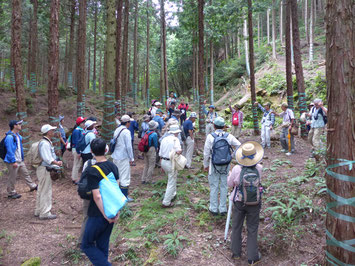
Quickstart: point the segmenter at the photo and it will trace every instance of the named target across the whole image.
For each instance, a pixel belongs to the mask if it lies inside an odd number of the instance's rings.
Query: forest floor
[[[202,157],[198,155],[194,157],[194,170],[179,171],[176,204],[172,209],[161,209],[161,202],[168,178],[156,167],[154,174],[155,185],[142,185],[140,180],[143,169],[143,160],[136,160],[137,165],[132,167],[131,194],[135,201],[122,211],[120,220],[115,226],[111,238],[109,259],[116,265],[247,265],[245,252],[246,236],[243,241],[244,251],[241,261],[235,262],[231,261],[230,240],[223,242],[226,217],[213,217],[208,213],[209,189],[207,174],[201,170],[202,164]],[[260,265],[323,265],[323,249],[325,244],[324,231],[324,196],[317,192],[324,187],[323,169],[310,158],[310,145],[300,138],[296,138],[297,153],[289,157],[280,151],[279,140],[272,141],[271,149],[265,150],[263,184],[267,189],[263,196],[263,204],[261,214],[259,232],[259,247],[263,257]],[[6,167],[1,162],[0,183],[1,190],[0,199],[0,265],[18,265],[33,257],[40,257],[43,265],[86,265],[91,264],[77,247],[77,239],[79,235],[82,218],[82,202],[76,193],[76,187],[69,178],[71,172],[67,170],[68,179],[60,179],[53,182],[53,212],[59,216],[56,220],[42,221],[34,217],[36,192],[30,192],[22,179],[18,181],[16,187],[22,198],[10,201],[6,196],[6,186],[7,178]],[[64,157],[67,165],[71,170],[72,156],[67,152]],[[244,136],[239,140],[259,140],[259,137]],[[6,122],[1,120],[1,129],[6,128]],[[201,139],[198,143],[199,150],[204,146]],[[136,138],[135,148],[137,156],[137,142]],[[33,123],[35,130],[39,125]],[[36,180],[34,171],[31,176]],[[266,210],[271,207],[275,209]]]

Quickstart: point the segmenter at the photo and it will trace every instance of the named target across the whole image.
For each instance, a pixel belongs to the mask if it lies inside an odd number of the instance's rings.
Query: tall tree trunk
[[[249,62],[250,62],[249,58],[248,45],[248,30],[247,21],[245,18],[243,27],[244,41],[245,54],[246,64],[246,68],[248,76],[250,76],[250,66]]]
[[[58,88],[59,78],[59,9],[60,7],[59,0],[51,0],[50,26],[49,34],[50,34],[49,40],[48,63],[48,112],[50,124],[57,126],[59,121],[58,116],[58,108],[59,98]],[[52,140],[53,145],[55,148],[57,155],[60,155],[60,142],[58,132]]]
[[[133,103],[136,104],[137,100],[136,94],[138,93],[137,90],[137,81],[138,75],[137,77],[138,65],[138,0],[135,0],[135,12],[134,35],[134,48],[133,67]]]
[[[168,82],[167,62],[166,49],[167,51],[166,44],[166,28],[165,15],[164,0],[162,0],[160,1],[161,9],[161,20],[162,32],[163,36],[162,41],[163,47],[162,45],[163,53],[163,71],[164,73],[163,78],[164,90],[166,91],[166,95],[170,94],[169,93]]]
[[[65,54],[64,63],[63,80],[63,84],[64,88],[67,88],[68,84],[68,54],[69,44],[68,37],[68,33],[66,33],[65,46]]]
[[[299,97],[299,108],[300,114],[307,111],[306,108],[305,89],[304,84],[304,80],[302,63],[300,43],[299,28],[298,23],[297,4],[297,0],[291,0],[292,23],[293,30],[292,32],[293,36],[294,58],[294,62],[296,75],[297,85]],[[307,134],[306,131],[305,123],[301,123],[301,136],[305,138]]]
[[[98,80],[99,84],[99,88],[98,89],[100,94],[102,90],[102,51],[100,51],[100,56],[99,71],[99,82]]]
[[[115,98],[118,103],[118,114],[122,116],[121,103],[122,81],[122,76],[123,78],[122,71],[122,28],[123,4],[123,0],[118,0],[117,7],[117,22],[116,33],[117,31],[116,38],[116,67],[115,86],[116,90],[115,91]]]
[[[102,134],[103,138],[108,142],[112,137],[115,123],[114,122],[114,107],[115,87],[116,81],[115,76],[116,70],[117,72],[115,59],[117,54],[115,49],[116,37],[116,0],[107,0],[107,19],[106,23],[107,29],[106,46],[105,61],[104,72],[106,75],[104,87],[104,98],[105,104],[103,117]]]
[[[260,13],[258,13],[257,28],[257,35],[258,41],[257,39],[258,43],[258,48],[260,48]]]
[[[286,45],[285,49],[286,59],[286,72],[287,94],[287,99],[288,107],[293,110],[294,110],[293,86],[292,77],[292,62],[291,57],[292,59],[291,48],[291,27],[290,23],[291,19],[291,5],[290,0],[283,0],[283,4],[284,4],[286,10],[285,14],[286,18],[285,29],[285,41]]]
[[[226,34],[223,39],[224,39],[224,45],[225,55],[225,59],[227,62],[229,58],[228,51],[227,36]]]
[[[70,26],[69,45],[68,64],[68,87],[72,88],[74,87],[73,78],[73,68],[74,48],[74,38],[75,31],[74,33],[75,27],[75,17],[76,1],[71,1],[70,21]]]
[[[240,31],[238,28],[237,37],[237,42],[238,52],[237,50],[238,54],[238,58],[242,57],[241,56],[240,49],[241,49],[240,46]]]
[[[193,100],[195,103],[197,98],[196,95],[196,85],[195,87],[196,81],[196,73],[195,75],[196,67],[196,50],[195,45],[196,47],[194,40],[192,40],[193,53],[192,56],[192,86]]]
[[[273,0],[272,3],[272,50],[273,58],[276,59],[276,0]]]
[[[11,51],[12,65],[14,69],[14,80],[13,84],[15,88],[16,92],[17,108],[17,116],[19,120],[27,120],[27,109],[25,99],[25,94],[23,77],[23,73],[21,57],[21,21],[22,15],[21,0],[12,0],[12,44]],[[27,126],[27,122],[24,122],[22,128],[23,141],[24,151],[27,151],[29,147],[29,132]]]
[[[84,116],[85,110],[85,101],[84,103],[85,97],[85,72],[86,74],[85,67],[85,60],[86,38],[86,13],[87,11],[86,0],[79,0],[79,17],[78,40],[77,63],[77,71],[76,76],[78,80],[77,85],[77,116]]]
[[[215,103],[214,102],[214,47],[212,39],[210,42],[210,96],[211,104]]]
[[[254,107],[254,102],[256,102],[255,78],[254,67],[254,51],[253,34],[252,13],[252,0],[248,0],[248,20],[249,40],[249,48],[250,68],[250,86],[251,90],[252,108],[253,115],[254,129],[254,135],[259,135],[259,128],[258,123],[257,110],[255,106]]]
[[[89,91],[90,87],[90,74],[91,70],[90,72],[91,67],[90,63],[91,59],[90,61],[91,53],[91,49],[90,42],[88,42],[88,61],[87,74],[88,72],[87,81],[87,88]]]
[[[93,89],[95,93],[96,91],[96,62],[97,38],[97,18],[98,8],[98,4],[99,3],[95,2],[94,20],[94,44],[93,67]]]
[[[283,34],[284,21],[283,16],[284,5],[283,0],[281,0],[280,3],[280,40],[281,46],[284,46],[283,37],[284,32]]]
[[[197,42],[195,48],[195,83],[196,99],[199,104],[199,59],[198,42],[197,31],[196,33],[196,38]]]
[[[270,42],[270,10],[268,7],[267,12],[267,43],[269,46]]]
[[[37,22],[38,18],[37,14],[38,6],[38,1],[36,0],[31,0],[31,2],[33,6],[33,13],[31,29],[30,36],[31,34],[31,53],[29,58],[30,62],[29,67],[30,65],[30,69],[29,71],[30,75],[29,80],[30,78],[30,87],[31,95],[35,97],[36,89],[37,91],[37,60],[38,40],[38,29]]]
[[[313,61],[313,44],[314,26],[314,12],[315,12],[314,8],[314,4],[315,0],[311,0],[310,15],[310,19],[309,36],[309,63],[312,63]]]
[[[355,252],[354,248],[355,230],[355,210],[354,206],[355,184],[355,169],[354,165],[355,151],[355,70],[354,66],[355,60],[355,48],[354,50],[355,36],[354,32],[355,24],[354,2],[349,0],[328,0],[326,10],[326,64],[328,111],[327,152],[327,166],[326,176],[328,192],[326,226],[327,245],[326,254],[327,265],[355,265]]]
[[[198,74],[199,96],[199,130],[204,136],[205,134],[205,115],[202,107],[204,103],[205,98],[204,91],[204,78],[203,80],[204,74],[204,20],[204,13],[203,13],[205,1],[203,0],[198,0],[198,37],[199,43],[198,48],[199,46],[198,57]]]
[[[126,113],[126,93],[127,95],[129,85],[127,81],[128,77],[128,41],[129,21],[129,0],[124,0],[124,29],[122,47],[122,78],[121,76],[122,84],[122,93],[121,98],[122,104],[121,102],[122,109],[122,113]]]
[[[27,53],[28,51],[27,58],[27,67],[26,84],[26,89],[29,89],[30,77],[30,63],[31,45],[31,33],[30,35],[31,29],[32,19],[32,15],[30,12],[30,17],[28,31],[28,46]]]
[[[149,75],[149,48],[150,29],[149,12],[150,4],[149,0],[147,0],[147,17],[146,34],[147,37],[146,42],[146,100],[146,106],[148,107],[150,103],[150,93],[149,88],[150,84]]]
[[[309,43],[309,38],[308,21],[308,0],[304,0],[304,26],[305,30],[306,38],[307,43]],[[309,0],[312,1],[314,0]]]

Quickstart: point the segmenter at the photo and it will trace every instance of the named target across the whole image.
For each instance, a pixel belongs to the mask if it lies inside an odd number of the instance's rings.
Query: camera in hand
[[[56,165],[52,165],[50,166],[46,166],[46,170],[50,172],[54,172],[58,173],[62,171],[61,170],[62,168]]]

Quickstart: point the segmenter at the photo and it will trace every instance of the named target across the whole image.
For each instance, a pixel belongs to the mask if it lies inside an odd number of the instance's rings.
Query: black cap
[[[23,122],[23,120],[10,120],[9,125],[10,128],[13,128],[15,124],[16,125],[24,123]]]

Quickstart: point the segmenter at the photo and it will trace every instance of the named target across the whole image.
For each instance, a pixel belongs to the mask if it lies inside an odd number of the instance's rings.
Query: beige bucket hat
[[[260,144],[258,142],[254,141],[247,141],[240,146],[236,152],[236,159],[237,161],[240,165],[250,167],[248,166],[253,166],[259,163],[262,159],[264,155],[264,150]]]

